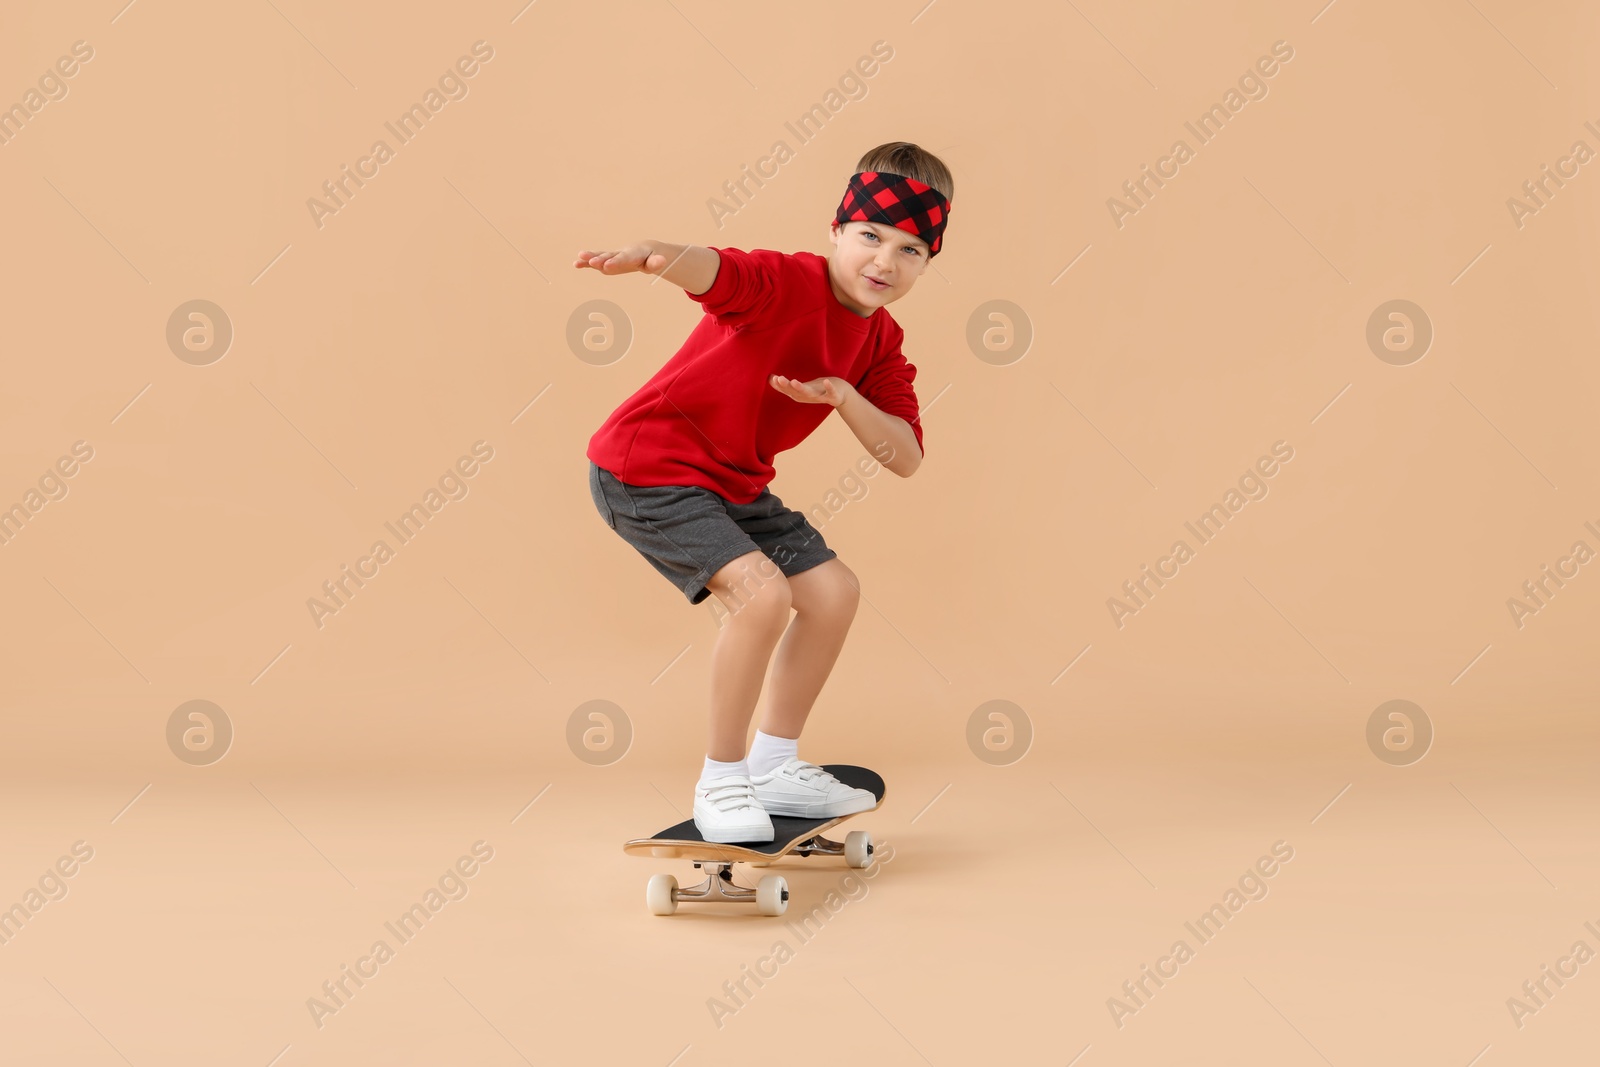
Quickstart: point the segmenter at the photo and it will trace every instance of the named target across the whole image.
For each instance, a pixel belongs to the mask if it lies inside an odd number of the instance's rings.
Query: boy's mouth
[[[870,287],[876,291],[881,291],[890,288],[889,284],[880,282],[870,276],[864,276]]]

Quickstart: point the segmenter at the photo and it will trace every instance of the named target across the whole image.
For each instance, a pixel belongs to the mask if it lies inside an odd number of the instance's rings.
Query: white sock
[[[748,777],[750,773],[747,761],[743,759],[732,762],[719,762],[706,757],[702,773],[698,785],[703,785],[713,779],[734,775],[742,775]]]
[[[751,775],[758,776],[767,774],[788,760],[797,757],[798,739],[785,738],[766,734],[758,728],[747,759]]]

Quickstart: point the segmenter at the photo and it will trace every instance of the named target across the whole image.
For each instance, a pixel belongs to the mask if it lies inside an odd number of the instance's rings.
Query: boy
[[[775,454],[798,445],[835,409],[862,443],[892,472],[908,478],[922,461],[922,434],[912,366],[901,352],[902,331],[884,308],[907,294],[940,248],[954,188],[946,165],[914,144],[893,141],[868,152],[857,165],[830,230],[834,256],[674,244],[648,240],[617,252],[580,251],[573,266],[613,274],[641,271],[677,284],[707,312],[674,357],[609,416],[588,443],[591,494],[603,520],[696,605],[714,592],[730,610],[713,650],[708,754],[693,799],[694,825],[710,843],[773,841],[771,814],[827,819],[872,808],[876,799],[798,757],[798,736],[843,644],[859,600],[858,579],[801,514],[787,508],[769,489]],[[744,740],[770,658],[773,675],[767,710],[746,759]]]

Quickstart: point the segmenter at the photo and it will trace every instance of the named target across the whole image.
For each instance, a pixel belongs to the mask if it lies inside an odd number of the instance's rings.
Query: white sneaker
[[[765,843],[774,840],[774,830],[770,818],[755,794],[749,776],[733,775],[697,783],[693,807],[693,820],[704,841],[718,843]]]
[[[755,776],[751,779],[756,797],[768,814],[804,818],[833,818],[873,809],[877,803],[877,797],[869,791],[848,786],[820,767],[798,758],[791,758],[767,774]]]

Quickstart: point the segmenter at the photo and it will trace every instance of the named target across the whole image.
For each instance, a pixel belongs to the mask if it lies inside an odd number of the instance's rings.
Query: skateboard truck
[[[707,877],[698,885],[676,889],[676,901],[693,900],[716,900],[745,903],[754,902],[761,890],[740,885],[733,880],[732,862],[703,861],[692,864],[697,869],[708,871]],[[786,902],[790,896],[786,887],[781,887],[777,895],[779,900]]]
[[[869,836],[863,833],[860,840],[855,842],[840,842],[829,839],[819,834],[799,843],[786,854],[804,856],[816,855],[845,857],[851,867],[865,867],[874,850]],[[770,865],[766,862],[750,862],[751,866],[763,867]]]
[[[843,856],[845,852],[845,843],[831,840],[821,835],[817,835],[808,840],[801,843],[793,850],[794,854],[805,856],[816,854],[835,856]],[[869,841],[866,847],[866,852],[871,855],[872,847]]]
[[[754,888],[734,882],[732,871],[735,859],[693,861],[693,868],[706,871],[706,878],[696,885],[680,888],[675,877],[669,874],[656,874],[647,883],[647,906],[656,915],[673,915],[679,903],[685,901],[743,903],[754,903],[761,915],[776,916],[785,913],[790,896],[787,881],[780,875],[764,875]],[[874,851],[869,834],[854,830],[843,843],[816,834],[800,842],[785,854],[807,855],[844,856],[850,867],[867,867]],[[749,862],[751,866],[768,866],[764,861],[736,861]]]
[[[789,892],[786,880],[780,875],[764,875],[753,889],[734,882],[732,873],[733,861],[717,861],[706,860],[693,862],[694,868],[707,871],[707,877],[697,885],[680,888],[674,876],[667,874],[653,875],[647,886],[647,905],[655,915],[671,915],[680,901],[719,901],[733,903],[754,903],[761,914],[769,916],[781,915],[787,908]]]

